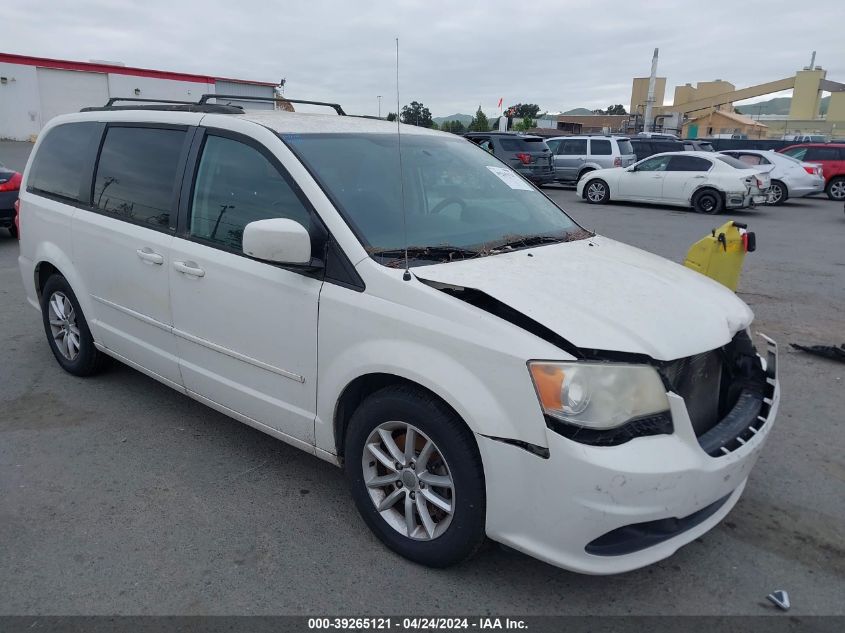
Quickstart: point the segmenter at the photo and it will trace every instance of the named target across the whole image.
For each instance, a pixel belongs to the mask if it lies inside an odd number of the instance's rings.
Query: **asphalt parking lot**
[[[729,218],[742,219],[758,234],[758,251],[748,256],[739,294],[756,311],[755,329],[779,340],[783,397],[779,418],[740,503],[722,524],[669,559],[645,569],[612,577],[590,577],[567,572],[497,546],[488,547],[472,560],[450,570],[429,570],[398,557],[380,544],[357,515],[340,470],[200,405],[135,371],[117,364],[99,378],[79,379],[62,372],[49,351],[38,313],[26,304],[17,266],[17,242],[0,232],[0,614],[522,614],[776,614],[764,597],[775,588],[789,591],[793,615],[845,613],[845,365],[790,350],[788,343],[835,344],[845,342],[845,219],[842,205],[823,198],[790,201],[784,205],[707,218],[675,209],[620,205],[592,206],[576,199],[572,189],[551,188],[544,190],[588,228],[679,262],[690,244]],[[22,169],[30,146],[0,141],[0,162]]]

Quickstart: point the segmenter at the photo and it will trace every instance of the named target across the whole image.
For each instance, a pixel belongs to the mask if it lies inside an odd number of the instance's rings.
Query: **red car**
[[[8,229],[12,236],[17,238],[17,227],[15,221],[15,204],[17,200],[21,182],[21,173],[6,168],[0,163],[0,227]]]
[[[823,168],[823,174],[826,184],[825,191],[830,199],[840,201],[845,200],[845,143],[807,143],[788,146],[777,151],[801,161],[821,164]]]

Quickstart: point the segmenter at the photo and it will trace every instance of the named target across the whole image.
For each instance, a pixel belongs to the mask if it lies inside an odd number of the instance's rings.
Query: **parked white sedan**
[[[770,179],[767,173],[729,156],[707,152],[688,152],[659,153],[626,168],[615,168],[592,171],[584,175],[577,185],[577,195],[594,204],[601,204],[611,200],[630,201],[690,207],[698,213],[715,214],[726,208],[742,208],[767,202],[767,191],[770,186]]]
[[[719,153],[738,159],[753,168],[768,171],[771,181],[769,204],[776,205],[781,204],[791,197],[797,198],[820,193],[824,191],[825,183],[822,166],[816,163],[803,162],[785,154],[777,153],[772,150],[727,150]]]

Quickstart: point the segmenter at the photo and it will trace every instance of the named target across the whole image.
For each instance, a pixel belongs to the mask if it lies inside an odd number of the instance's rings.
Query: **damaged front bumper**
[[[762,406],[755,409],[753,417],[747,410],[738,411],[736,416],[747,415],[742,424],[731,418],[715,444],[717,457],[707,453],[695,431],[682,396],[668,393],[675,433],[636,438],[618,446],[591,446],[577,443],[549,430],[547,459],[512,445],[478,435],[487,484],[487,532],[491,538],[556,566],[584,573],[607,574],[629,571],[664,559],[720,522],[737,502],[776,418],[780,395],[777,377],[777,348],[768,338],[768,358],[764,360],[766,386]]]

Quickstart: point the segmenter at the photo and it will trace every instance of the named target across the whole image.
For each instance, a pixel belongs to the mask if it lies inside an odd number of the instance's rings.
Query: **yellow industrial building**
[[[641,122],[647,130],[662,129],[679,133],[688,138],[712,136],[723,134],[741,134],[753,138],[777,138],[788,132],[822,133],[834,137],[845,137],[845,84],[826,79],[826,70],[818,66],[810,66],[786,78],[738,89],[730,82],[719,79],[675,86],[672,105],[665,105],[666,77],[656,77],[655,84],[652,120]],[[733,103],[786,90],[793,90],[789,116],[762,121],[734,112]],[[649,77],[641,77],[633,79],[630,114],[642,116],[646,110]],[[831,93],[826,116],[822,117],[819,110],[823,90]]]

